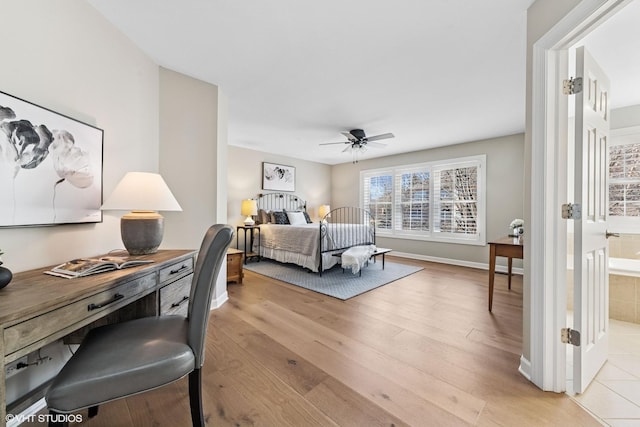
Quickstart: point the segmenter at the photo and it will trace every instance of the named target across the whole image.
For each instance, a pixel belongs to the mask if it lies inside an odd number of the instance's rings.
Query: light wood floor
[[[487,311],[487,271],[389,257],[390,261],[416,264],[425,267],[420,272],[346,301],[341,301],[245,271],[244,285],[229,284],[229,302],[211,315],[203,382],[205,415],[209,425],[218,426],[421,426],[539,426],[543,425],[574,426],[600,425],[567,396],[539,390],[518,373],[522,331],[522,279],[516,275],[511,292],[507,290],[506,276],[498,274],[492,314]],[[167,387],[102,406],[97,417],[82,424],[93,426],[186,426],[190,424],[186,379]]]

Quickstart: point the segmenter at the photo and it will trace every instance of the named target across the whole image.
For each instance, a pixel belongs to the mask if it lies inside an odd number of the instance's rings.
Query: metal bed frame
[[[319,260],[318,272],[322,276],[323,266],[323,254],[328,253],[340,254],[352,246],[376,245],[375,219],[369,211],[358,207],[340,207],[332,210],[319,222],[320,229],[318,246]],[[294,194],[278,193],[260,193],[257,202],[259,208],[267,210],[300,211],[306,211],[307,207],[306,201]],[[347,224],[356,226],[340,226],[340,224]],[[347,245],[341,242],[348,242]],[[331,232],[328,236],[329,228]]]

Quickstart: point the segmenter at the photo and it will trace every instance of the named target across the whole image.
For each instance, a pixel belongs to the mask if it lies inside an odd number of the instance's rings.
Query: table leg
[[[245,227],[244,232],[244,248],[243,246],[244,254],[244,260],[245,266],[247,263],[248,256],[247,245],[247,230]]]
[[[495,245],[490,245],[489,273],[488,308],[489,312],[493,311],[492,310],[492,305],[494,285],[496,256],[496,250]]]
[[[511,257],[509,257],[508,260],[508,289],[511,290],[512,268],[512,263],[513,261]]]

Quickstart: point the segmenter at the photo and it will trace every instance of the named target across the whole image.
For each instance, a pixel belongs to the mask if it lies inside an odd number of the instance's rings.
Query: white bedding
[[[319,272],[319,250],[320,228],[318,223],[310,223],[312,224],[296,225],[262,224],[260,227],[261,235],[261,248],[260,252],[262,256],[284,263],[293,263],[309,269],[314,272]],[[323,237],[323,248],[341,248],[353,245],[357,239],[361,239],[365,225],[357,224],[326,224],[326,232]],[[322,256],[323,271],[330,268],[339,262],[340,258],[325,252]],[[256,239],[253,244],[258,244]]]

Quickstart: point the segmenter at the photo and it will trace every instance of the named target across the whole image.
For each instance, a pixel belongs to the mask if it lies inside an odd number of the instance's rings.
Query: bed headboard
[[[258,209],[263,209],[267,211],[306,211],[307,208],[306,201],[294,194],[286,193],[261,193],[257,195],[257,203]]]

